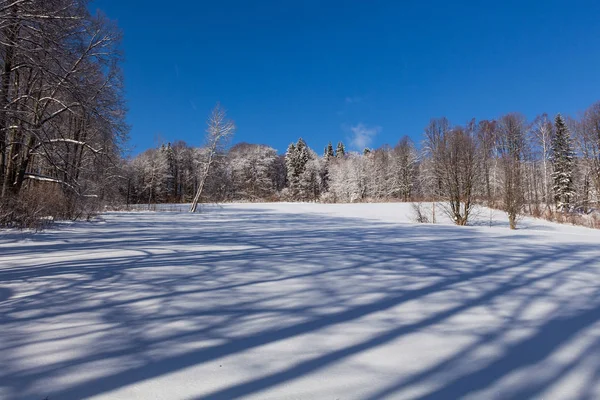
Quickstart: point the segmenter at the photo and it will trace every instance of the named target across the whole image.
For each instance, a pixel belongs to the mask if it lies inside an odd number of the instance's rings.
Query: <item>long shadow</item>
[[[552,353],[579,333],[600,321],[600,306],[569,316],[552,319],[544,324],[538,329],[538,333],[509,347],[503,356],[478,371],[460,377],[448,383],[438,390],[426,394],[420,399],[437,399],[460,398],[472,393],[485,389],[502,378],[515,371],[526,366],[533,366],[547,359]],[[560,374],[542,382],[531,382],[516,388],[502,390],[503,398],[532,398],[540,394],[560,377]],[[579,393],[572,393],[575,399]]]
[[[0,394],[7,392],[9,398],[37,398],[78,399],[104,394],[130,385],[270,344],[362,319],[380,313],[386,313],[410,301],[423,301],[439,294],[456,295],[458,304],[409,324],[399,319],[393,329],[373,328],[373,336],[362,342],[328,352],[285,369],[202,396],[209,398],[234,398],[256,393],[308,375],[354,355],[386,344],[400,337],[438,325],[456,315],[544,281],[564,276],[567,280],[584,272],[598,272],[600,264],[596,247],[584,243],[542,244],[521,233],[518,240],[508,234],[474,228],[380,223],[357,218],[343,218],[312,214],[287,214],[268,210],[232,207],[204,214],[189,215],[167,213],[156,215],[140,213],[108,214],[105,222],[85,229],[78,226],[61,229],[58,241],[56,232],[34,237],[26,244],[12,243],[0,252],[0,357],[5,368],[0,374]],[[527,365],[543,362],[544,356],[597,320],[596,308],[592,307],[578,318],[575,312],[564,318],[576,325],[537,349],[537,355],[517,359],[531,343],[508,351],[507,362],[492,363],[483,375],[474,375],[480,382],[465,389],[466,375],[429,394],[438,398],[460,397],[493,384],[508,373],[508,365]],[[41,364],[24,362],[19,355],[25,349],[48,346],[58,341],[83,339],[95,334],[96,344],[71,357]],[[60,378],[101,360],[119,360],[127,357],[137,361],[130,367],[44,392],[39,383],[50,378]],[[440,363],[440,367],[413,377],[405,377],[389,388],[374,388],[374,398],[392,395],[434,377],[446,364]],[[219,343],[151,358],[145,354],[162,346],[176,346],[211,339]],[[183,321],[193,322],[193,328],[154,336],[145,333],[157,326]],[[281,323],[245,331],[248,317],[275,314]],[[79,324],[82,333],[72,330],[39,332],[30,327],[51,329],[54,320]],[[481,292],[476,298],[461,298],[456,292],[461,285],[470,285]],[[540,324],[539,332],[558,326]],[[551,383],[541,382],[536,394]],[[145,311],[144,304],[153,304],[153,311]],[[361,295],[371,300],[357,301]]]
[[[215,392],[208,395],[199,397],[199,399],[229,399],[242,397],[265,389],[319,370],[333,363],[356,354],[387,343],[404,335],[419,331],[427,327],[441,322],[468,309],[485,304],[497,297],[508,293],[516,289],[528,286],[538,281],[546,279],[564,272],[564,270],[550,273],[540,277],[533,278],[514,284],[510,284],[489,292],[475,299],[445,311],[435,314],[416,323],[399,327],[367,340],[304,362],[280,372]],[[450,388],[450,393],[444,392],[437,397],[429,395],[425,398],[459,398],[466,393],[453,392]],[[531,341],[526,341],[519,350],[525,350],[531,345]],[[591,312],[595,318],[600,311],[600,307]],[[537,356],[547,349],[537,347]],[[578,324],[577,328],[572,328],[573,334],[581,328]],[[513,365],[509,360],[505,367]],[[373,397],[382,398],[384,393]],[[560,343],[562,338],[558,337],[556,342]],[[391,394],[388,390],[385,394]],[[457,382],[457,386],[462,386]]]

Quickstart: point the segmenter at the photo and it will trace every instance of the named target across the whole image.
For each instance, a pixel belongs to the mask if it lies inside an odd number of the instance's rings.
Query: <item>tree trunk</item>
[[[212,150],[210,156],[209,154],[209,159],[201,177],[198,188],[190,208],[190,212],[195,213],[197,209],[198,203],[202,194],[203,188],[207,177],[209,172],[210,164],[212,163],[212,159],[213,155],[212,156]]]
[[[7,165],[7,141],[9,138],[8,132],[10,123],[8,115],[9,93],[11,81],[15,47],[14,47],[18,30],[16,23],[4,29],[7,41],[6,50],[4,56],[4,70],[2,74],[2,79],[0,85],[0,185],[3,185],[0,189],[0,197],[4,197],[6,193],[6,182],[5,177]],[[14,16],[14,8],[13,13]]]
[[[516,215],[512,214],[509,214],[508,216],[509,222],[509,226],[511,230],[515,230],[517,225],[516,222]]]

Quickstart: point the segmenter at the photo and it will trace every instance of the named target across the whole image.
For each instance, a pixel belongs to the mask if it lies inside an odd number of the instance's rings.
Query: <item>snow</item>
[[[282,203],[203,206],[203,213],[169,212],[136,212],[106,213],[97,222],[64,224],[38,234],[4,231],[0,236],[0,399],[225,399],[244,398],[267,399],[501,399],[514,398],[575,399],[600,398],[600,231],[528,219],[521,220],[519,231],[510,231],[501,212],[480,211],[471,227],[454,227],[437,209],[438,224],[415,224],[410,204],[352,204],[344,205]]]

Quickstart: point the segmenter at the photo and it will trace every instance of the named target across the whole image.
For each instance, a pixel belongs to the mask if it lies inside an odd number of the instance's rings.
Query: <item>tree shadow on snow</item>
[[[348,324],[385,316],[385,323],[368,322],[369,337],[330,349],[320,349],[310,356],[294,359],[277,371],[258,369],[255,378],[197,394],[198,398],[232,399],[252,395],[321,372],[345,360],[416,333],[454,330],[472,338],[470,344],[415,372],[404,372],[382,386],[369,388],[373,399],[419,393],[416,397],[437,399],[458,398],[490,391],[491,398],[529,398],[546,392],[557,382],[584,367],[586,374],[569,398],[592,398],[598,394],[600,369],[598,334],[582,344],[572,358],[555,356],[564,346],[598,328],[600,317],[599,251],[592,245],[573,242],[545,245],[527,236],[448,226],[393,224],[313,214],[288,214],[252,207],[209,209],[205,214],[147,213],[108,214],[105,223],[84,231],[76,227],[36,236],[32,243],[10,245],[0,256],[0,360],[4,367],[0,374],[0,392],[11,397],[77,399],[90,397],[291,339]],[[499,324],[462,326],[455,320],[482,308],[498,319]],[[60,386],[44,385],[82,370],[95,371],[99,373]],[[552,312],[532,318],[526,311],[543,300],[557,306]],[[416,318],[404,318],[397,312],[412,301],[425,306]],[[527,334],[514,339],[514,327],[527,328]],[[498,349],[493,356],[481,354],[483,349]],[[78,351],[60,354],[75,345]]]

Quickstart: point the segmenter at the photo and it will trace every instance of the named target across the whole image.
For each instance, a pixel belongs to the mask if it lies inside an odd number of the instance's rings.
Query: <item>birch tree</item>
[[[198,179],[198,187],[190,208],[190,212],[194,213],[197,209],[198,203],[202,195],[203,189],[210,172],[211,172],[211,167],[215,160],[217,153],[234,134],[236,128],[234,122],[228,119],[225,111],[220,104],[217,104],[208,118],[205,142],[206,156],[203,167],[201,168]]]
[[[551,165],[550,158],[552,150],[553,128],[552,123],[548,118],[547,114],[543,114],[535,119],[532,131],[533,139],[532,141],[534,146],[537,147],[539,154],[537,158],[541,165],[542,187],[542,200],[547,208],[549,208],[552,202],[552,196],[550,192],[550,182]]]

